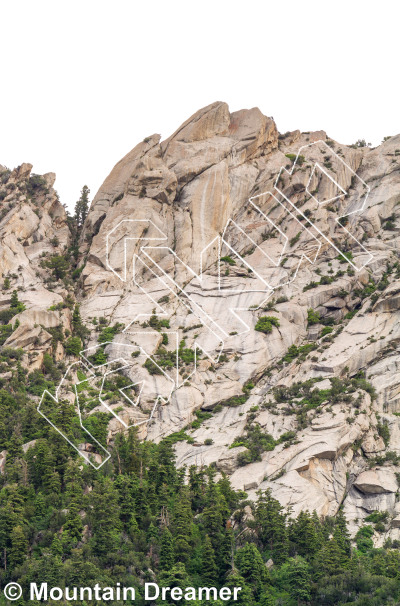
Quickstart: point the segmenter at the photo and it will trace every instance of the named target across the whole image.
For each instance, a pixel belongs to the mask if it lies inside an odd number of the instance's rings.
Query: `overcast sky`
[[[273,116],[280,131],[325,129],[332,138],[342,143],[351,143],[361,137],[378,145],[384,136],[400,133],[399,34],[400,4],[397,0],[361,1],[262,0],[241,2],[220,0],[183,1],[87,0],[10,0],[1,4],[0,71],[0,163],[12,168],[24,162],[31,162],[36,173],[53,172],[57,174],[56,187],[63,202],[72,207],[85,183],[89,186],[93,196],[116,162],[147,135],[159,133],[165,138],[196,110],[216,100],[228,102],[231,111],[258,106],[267,116]]]

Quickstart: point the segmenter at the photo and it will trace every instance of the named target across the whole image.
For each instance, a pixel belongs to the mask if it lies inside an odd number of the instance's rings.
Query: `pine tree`
[[[258,606],[274,606],[276,605],[276,601],[273,597],[271,593],[267,588],[266,590],[264,590],[258,602]]]
[[[58,584],[62,577],[63,567],[61,558],[59,554],[54,555],[52,551],[51,553],[45,553],[41,559],[41,563],[40,568],[41,578],[45,578],[50,587],[51,586],[59,585]]]
[[[226,527],[226,522],[229,517],[229,509],[227,506],[225,498],[221,493],[218,486],[214,482],[212,475],[209,474],[208,486],[206,496],[206,505],[203,511],[202,518],[204,526],[210,538],[215,550],[218,550]]]
[[[164,440],[159,444],[158,455],[158,486],[165,484],[171,487],[176,486],[176,478],[177,474],[175,464],[175,460],[176,458],[172,443],[168,440]]]
[[[235,557],[235,562],[241,575],[252,588],[257,598],[259,596],[264,586],[269,579],[269,575],[266,568],[261,555],[254,543],[246,543],[243,547],[238,550]]]
[[[72,549],[71,565],[69,575],[68,581],[71,586],[79,586],[84,584],[85,580],[85,563],[83,555],[82,549]]]
[[[168,528],[166,527],[163,532],[161,541],[161,545],[159,566],[161,570],[169,570],[173,567],[174,563],[174,555],[173,540],[172,535]]]
[[[205,539],[202,551],[202,565],[201,569],[202,581],[206,586],[215,586],[218,576],[218,571],[215,559],[215,552],[212,546],[211,540],[207,534]]]
[[[11,543],[10,560],[10,564],[14,567],[20,565],[23,561],[26,555],[28,543],[22,528],[19,524],[18,526],[14,527],[11,533]]]
[[[42,493],[38,492],[35,499],[34,505],[35,511],[35,515],[36,523],[40,523],[40,522],[44,517],[46,513],[46,505],[44,497]]]
[[[72,319],[72,324],[75,331],[79,328],[82,322],[81,319],[80,312],[80,308],[79,304],[75,304]]]
[[[183,590],[190,585],[190,579],[187,573],[185,566],[181,561],[173,566],[169,569],[164,570],[160,575],[159,580],[159,585],[162,587],[178,587]],[[178,604],[182,603],[182,600],[177,601],[171,600],[172,603],[176,603]]]
[[[82,495],[83,483],[81,473],[79,469],[79,465],[77,461],[69,461],[67,465],[65,470],[64,477],[65,493],[69,502],[74,501],[79,507],[82,502]]]
[[[205,501],[206,488],[207,488],[204,477],[204,470],[201,469],[198,471],[196,466],[192,465],[189,469],[189,485],[192,501],[192,510],[197,511],[204,507]]]
[[[23,457],[22,442],[20,435],[16,433],[13,433],[9,442],[8,455],[7,459],[9,460],[13,460],[19,457]]]
[[[81,195],[79,199],[76,203],[74,211],[74,217],[77,229],[79,230],[81,229],[88,214],[89,208],[89,197],[90,191],[88,187],[84,185],[81,191]]]
[[[133,485],[132,480],[128,475],[120,474],[115,481],[115,487],[118,491],[120,508],[120,518],[123,522],[125,528],[129,528],[132,523],[132,516],[135,517],[135,502],[133,494]]]
[[[287,574],[290,596],[296,600],[298,605],[309,602],[311,598],[311,579],[309,566],[305,560],[300,556],[296,556],[295,558],[291,558],[285,565],[287,568]]]
[[[340,573],[342,564],[343,557],[343,553],[339,547],[337,542],[334,537],[327,542],[321,550],[318,555],[318,563],[319,571],[324,573],[328,575],[332,575]]]
[[[138,427],[131,427],[128,432],[128,437],[121,433],[116,435],[115,444],[115,448],[118,452],[116,453],[118,464],[121,468],[121,472],[128,474],[134,473],[138,474],[140,471],[140,459],[138,455],[140,448],[140,442],[138,438]],[[96,356],[96,364],[100,363]],[[104,355],[105,363],[107,360]]]
[[[170,493],[169,487],[164,483],[159,487],[158,494],[158,500],[159,510],[163,508],[167,511],[170,505],[171,498]]]
[[[290,530],[290,538],[296,545],[296,550],[300,556],[312,558],[322,546],[322,538],[319,520],[311,516],[309,512],[301,512],[297,518],[292,524]]]
[[[149,509],[152,515],[157,515],[159,507],[159,500],[158,495],[156,492],[155,484],[152,481],[148,486],[147,495],[147,499],[149,507]]]
[[[221,584],[223,584],[227,574],[232,571],[233,567],[233,547],[234,539],[233,532],[231,528],[227,528],[224,533],[224,534],[220,543],[220,547],[218,551],[218,564],[219,576]]]
[[[95,553],[101,557],[105,557],[113,551],[117,544],[121,524],[120,521],[120,510],[118,500],[118,493],[113,483],[110,478],[105,478],[95,483],[94,489],[91,494],[91,503],[93,506],[91,513],[91,522],[93,534],[93,543]]]
[[[83,524],[82,520],[79,514],[79,509],[77,504],[73,500],[69,506],[69,510],[67,516],[63,529],[70,539],[75,543],[79,542],[82,538]]]
[[[320,519],[316,511],[317,510],[313,510],[312,517],[316,531],[318,543],[320,547],[324,544],[326,538],[324,534],[324,529]]]
[[[43,264],[48,268],[52,270],[53,275],[56,280],[61,280],[65,277],[67,272],[70,267],[70,265],[65,257],[61,255],[54,255],[47,261]]]
[[[23,368],[21,363],[19,360],[17,363],[17,379],[20,387],[24,386],[26,382],[26,369]],[[18,320],[17,319],[14,326],[14,330],[19,324]]]
[[[283,511],[283,508],[278,501],[271,496],[271,491],[267,490],[263,494],[260,490],[258,494],[258,499],[255,508],[254,519],[258,536],[262,543],[270,550],[274,563],[278,564],[284,562],[288,554],[288,534],[286,526],[286,515]]]
[[[15,308],[17,307],[19,302],[17,289],[12,291],[11,300],[11,305],[10,303],[11,308]]]
[[[149,526],[146,534],[146,538],[148,543],[153,543],[157,541],[159,536],[159,533],[157,527],[151,522]]]
[[[55,533],[51,546],[51,553],[52,553],[54,557],[61,556],[63,550],[61,541],[58,535],[56,534]]]
[[[137,538],[138,533],[139,531],[139,527],[138,523],[134,514],[132,513],[130,517],[128,530],[129,532],[130,537],[133,539]]]
[[[235,570],[227,577],[226,586],[232,589],[239,587],[242,589],[238,594],[238,599],[234,602],[235,606],[254,606],[255,602],[253,594],[250,588],[246,583],[244,578]]]
[[[177,501],[175,506],[173,526],[174,532],[174,549],[177,561],[186,562],[190,555],[191,526],[192,522],[192,517],[191,502],[188,487],[184,486],[177,496]]]
[[[72,320],[73,333],[83,340],[89,332],[87,328],[83,324],[80,313],[80,308],[79,304],[75,304],[73,313]],[[98,353],[102,351],[101,347],[98,351]],[[107,361],[106,357],[104,361]],[[100,362],[95,361],[99,364]],[[104,351],[103,354],[104,356]]]
[[[224,497],[227,504],[230,510],[235,509],[238,507],[240,499],[239,494],[236,490],[233,489],[230,481],[228,477],[224,474],[222,478],[219,479],[217,485],[220,492]]]
[[[8,432],[5,424],[2,417],[1,419],[0,417],[0,450],[5,450],[8,444]]]
[[[61,484],[60,475],[57,471],[49,469],[43,479],[43,484],[46,489],[47,493],[51,494],[53,502],[57,502],[59,498],[59,494],[61,490]]]
[[[351,548],[351,542],[349,532],[348,532],[346,519],[344,515],[343,510],[339,510],[335,519],[335,529],[333,535],[336,540],[340,550],[341,550],[346,558],[350,556]]]
[[[144,520],[151,519],[151,513],[147,497],[147,481],[142,478],[139,483],[135,492],[135,514],[140,525]]]
[[[43,485],[44,477],[48,476],[54,468],[54,461],[52,453],[49,448],[47,440],[43,439],[39,439],[33,448],[29,449],[27,454],[29,474],[35,488],[37,489]]]
[[[12,292],[10,305],[11,309],[15,310],[18,313],[24,310],[25,309],[25,305],[23,303],[19,301],[18,294],[17,290],[13,290]]]

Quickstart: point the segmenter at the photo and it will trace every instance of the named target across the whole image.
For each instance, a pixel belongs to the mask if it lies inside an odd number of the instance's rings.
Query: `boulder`
[[[398,491],[398,484],[394,472],[388,469],[382,468],[377,468],[377,469],[365,471],[360,474],[355,481],[354,486],[364,494],[371,494],[394,493]]]

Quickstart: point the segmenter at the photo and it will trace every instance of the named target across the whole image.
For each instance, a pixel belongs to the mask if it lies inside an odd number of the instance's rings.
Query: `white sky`
[[[378,145],[384,136],[400,133],[399,35],[400,3],[396,0],[368,1],[256,0],[200,0],[106,0],[10,0],[1,4],[0,74],[0,163],[12,168],[24,162],[31,162],[36,173],[57,172],[56,187],[63,201],[72,208],[84,183],[89,186],[93,196],[116,162],[145,137],[156,132],[166,138],[187,118],[198,109],[216,100],[227,101],[231,111],[258,106],[266,115],[273,116],[280,131],[325,129],[333,139],[349,144],[361,137]]]

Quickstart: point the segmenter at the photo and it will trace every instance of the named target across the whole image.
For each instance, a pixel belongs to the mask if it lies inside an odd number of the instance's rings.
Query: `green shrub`
[[[372,549],[374,545],[371,537],[373,536],[374,530],[372,526],[368,525],[360,528],[357,533],[355,537],[356,543],[358,550],[364,553]]]
[[[210,419],[214,415],[210,412],[199,410],[198,410],[194,412],[197,418],[197,419],[192,422],[191,424],[191,428],[195,429],[199,428],[204,421]]]
[[[71,355],[78,356],[82,348],[82,343],[79,337],[75,336],[74,337],[70,337],[67,341],[65,346],[65,350],[67,355]]]
[[[350,252],[344,252],[339,254],[336,258],[338,260],[342,263],[349,262],[353,260],[353,256],[352,252],[348,251]]]
[[[379,522],[386,522],[388,518],[388,514],[389,515],[387,511],[374,511],[372,514],[368,515],[365,519],[366,522],[378,523]]]
[[[72,272],[71,276],[73,280],[77,280],[80,276],[84,268],[84,266],[77,268]]]
[[[225,262],[232,266],[237,264],[236,263],[230,256],[224,256],[223,258],[222,256],[220,260],[223,262]]]
[[[285,362],[290,362],[299,357],[299,361],[303,361],[310,352],[316,349],[317,345],[313,343],[310,343],[302,346],[298,346],[294,345],[290,346],[286,355],[281,360]]]
[[[17,309],[8,308],[0,311],[0,323],[4,324],[8,324],[8,323],[11,319],[13,317],[18,313]]]
[[[221,405],[231,407],[235,407],[239,406],[243,404],[247,401],[249,397],[249,396],[248,392],[244,395],[236,396],[232,396],[232,397],[220,403]]]
[[[143,365],[151,375],[163,375],[162,371],[158,366],[151,358],[148,358]]]
[[[13,327],[10,323],[6,325],[0,325],[0,346],[4,344],[4,343],[12,333],[13,331]]]
[[[100,365],[108,363],[107,362],[107,357],[105,353],[104,348],[99,348],[94,355],[92,359],[94,364],[96,365]]]
[[[302,231],[299,231],[290,241],[290,246],[292,247],[297,243],[301,236]]]
[[[383,228],[383,229],[391,231],[396,229],[395,223],[393,221],[389,220],[388,220],[384,223]]]
[[[317,312],[310,308],[309,310],[308,308],[307,316],[308,326],[314,325],[320,323],[320,317],[318,313],[319,312]]]
[[[96,440],[101,443],[107,443],[108,424],[112,415],[109,413],[99,412],[95,412],[86,417],[85,422],[85,427]]]
[[[186,433],[184,429],[181,430],[173,433],[168,436],[162,440],[161,444],[173,445],[174,444],[181,441],[188,441],[191,437]]]
[[[122,330],[124,326],[123,324],[119,323],[115,323],[112,327],[110,326],[107,327],[102,330],[99,335],[98,340],[99,343],[104,343],[111,342],[116,334]]]
[[[26,184],[27,194],[31,197],[41,190],[44,194],[49,192],[45,179],[40,175],[32,173],[32,174]]]
[[[1,358],[6,360],[10,360],[12,359],[17,360],[21,360],[22,356],[23,357],[24,353],[23,349],[16,349],[8,347],[4,347],[1,351]]]
[[[263,334],[268,334],[272,332],[274,326],[278,328],[280,325],[278,318],[271,316],[263,316],[258,319],[258,320],[255,326],[255,330],[261,332],[265,333]]]
[[[300,166],[304,163],[305,159],[304,155],[299,155],[298,157],[296,154],[290,153],[285,154],[285,158],[286,157],[292,161],[294,163],[296,160],[297,157],[297,164]]]
[[[390,433],[388,425],[386,422],[380,423],[382,422],[378,422],[377,427],[377,429],[379,436],[383,439],[385,446],[388,446],[390,439]]]
[[[273,437],[269,434],[264,432],[258,423],[247,422],[245,429],[246,435],[237,439],[232,443],[231,448],[239,446],[244,446],[249,450],[238,454],[237,460],[239,465],[244,465],[261,459],[262,452],[273,450],[277,443]]]
[[[59,326],[51,327],[47,327],[46,329],[52,336],[52,347],[55,348],[58,342],[64,343],[64,335],[62,325],[57,325]]]
[[[166,328],[170,328],[170,321],[167,319],[159,319],[157,315],[153,314],[150,318],[148,323],[147,325],[156,330],[159,331],[164,327]]]
[[[28,375],[27,388],[27,392],[37,396],[41,396],[45,390],[50,391],[48,392],[53,393],[55,389],[55,385],[53,381],[48,381],[46,379],[41,371],[37,369]]]
[[[70,265],[66,258],[62,255],[54,255],[47,261],[43,262],[43,266],[48,268],[52,270],[53,275],[56,280],[61,280],[65,277],[67,272],[70,267]]]

